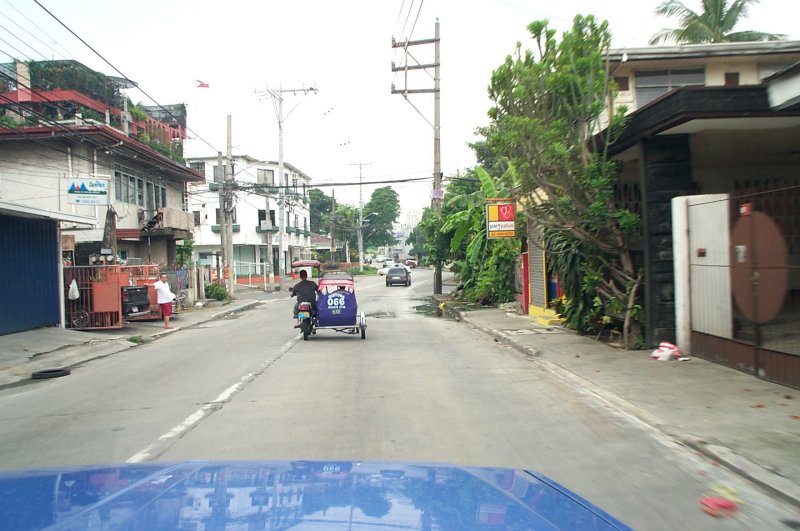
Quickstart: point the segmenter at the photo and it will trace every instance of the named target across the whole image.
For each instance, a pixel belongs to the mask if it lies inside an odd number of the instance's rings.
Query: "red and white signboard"
[[[515,202],[511,199],[494,199],[487,202],[486,209],[487,237],[491,239],[500,238],[512,238],[516,236],[515,231]]]

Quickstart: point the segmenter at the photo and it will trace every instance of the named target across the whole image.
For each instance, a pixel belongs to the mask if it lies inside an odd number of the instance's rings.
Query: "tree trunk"
[[[639,334],[639,324],[633,322],[632,313],[635,305],[636,297],[642,278],[641,274],[636,276],[636,280],[634,284],[630,289],[627,302],[623,328],[623,342],[627,351],[632,349]]]

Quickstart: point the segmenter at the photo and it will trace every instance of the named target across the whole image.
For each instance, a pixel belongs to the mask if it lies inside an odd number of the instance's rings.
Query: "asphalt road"
[[[67,377],[0,391],[0,469],[195,459],[310,459],[439,462],[532,469],[549,476],[634,527],[645,529],[725,529],[784,528],[777,520],[786,513],[765,496],[735,520],[716,520],[700,512],[698,497],[712,493],[717,478],[711,465],[686,450],[679,450],[633,420],[552,377],[535,362],[459,322],[435,316],[427,298],[432,290],[430,271],[415,270],[412,287],[385,287],[379,276],[358,279],[359,308],[367,313],[367,339],[324,331],[303,342],[291,319],[292,300],[281,298],[262,301],[255,309],[185,330],[79,368]]]

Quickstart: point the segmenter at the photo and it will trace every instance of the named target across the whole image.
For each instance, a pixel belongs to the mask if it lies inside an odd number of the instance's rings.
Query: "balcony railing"
[[[190,232],[194,230],[194,218],[192,213],[179,209],[163,207],[154,211],[139,209],[138,214],[141,227],[143,231],[172,230],[186,231]]]
[[[221,226],[219,225],[212,225],[211,228],[213,233],[219,233],[221,230]],[[240,232],[241,228],[240,224],[233,224],[232,227],[232,232]]]

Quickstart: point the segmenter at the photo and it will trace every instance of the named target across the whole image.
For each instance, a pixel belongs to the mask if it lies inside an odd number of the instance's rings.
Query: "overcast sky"
[[[491,73],[514,48],[517,41],[530,44],[525,27],[533,20],[547,18],[559,31],[568,28],[575,14],[591,14],[609,21],[615,47],[644,46],[655,31],[675,23],[652,15],[659,0],[617,1],[565,0],[550,2],[536,0],[345,0],[177,1],[39,0],[46,7],[160,104],[187,102],[190,137],[186,147],[187,156],[209,156],[226,149],[226,114],[232,114],[234,154],[278,160],[277,120],[271,99],[262,92],[267,88],[317,87],[318,94],[285,93],[285,113],[292,111],[284,125],[284,160],[306,172],[316,184],[347,182],[357,183],[359,168],[352,164],[363,163],[364,182],[432,176],[433,162],[433,129],[409,102],[390,92],[392,83],[401,89],[405,82],[402,75],[391,73],[391,62],[402,63],[401,51],[392,49],[390,40],[433,38],[435,18],[440,18],[441,52],[442,165],[445,177],[476,163],[467,143],[473,141],[475,128],[486,124],[490,102],[485,94]],[[31,0],[0,0],[0,62],[21,57],[28,59],[70,58],[109,75],[117,73]],[[800,41],[800,0],[762,0],[739,28],[786,34]],[[420,209],[429,204],[431,181],[391,185],[400,193],[402,210]],[[433,121],[432,96],[409,95],[409,100],[428,120]],[[358,205],[358,186],[333,187],[338,200]],[[431,88],[434,81],[422,71],[409,77],[409,88]],[[433,62],[433,45],[411,48],[415,58],[423,63]],[[152,104],[143,93],[129,90],[132,101]],[[363,186],[364,202],[376,186]],[[687,5],[699,10],[700,0],[684,0]],[[210,88],[197,88],[197,79],[208,84]]]

